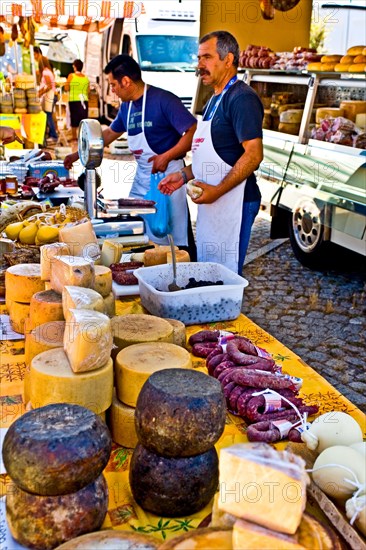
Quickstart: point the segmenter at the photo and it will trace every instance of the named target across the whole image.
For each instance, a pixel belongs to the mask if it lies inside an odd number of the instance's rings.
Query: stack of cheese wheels
[[[20,264],[9,267],[6,271],[5,275],[6,303],[12,329],[16,332],[24,334],[24,323],[29,314],[31,300],[34,294],[44,290],[45,284],[41,277],[41,273],[40,264]]]
[[[198,511],[208,504],[217,489],[218,477],[218,457],[214,446],[224,431],[226,412],[225,400],[220,383],[207,375],[192,369],[164,369],[156,372],[149,377],[139,394],[135,414],[136,431],[139,441],[132,456],[130,470],[130,484],[134,498],[142,508],[160,516],[171,516],[176,517],[189,515]]]
[[[179,322],[175,323],[149,315],[139,314],[131,315],[118,316],[112,319],[112,329],[114,336],[114,341],[118,348],[122,348],[115,358],[115,379],[116,389],[109,415],[108,424],[110,428],[113,440],[124,447],[133,448],[137,445],[137,438],[134,420],[135,408],[140,390],[150,375],[159,369],[174,368],[192,368],[191,355],[182,347],[185,342],[185,325]]]
[[[12,481],[8,488],[6,502],[6,513],[10,532],[17,542],[28,548],[52,549],[66,541],[83,534],[98,530],[103,523],[108,507],[108,487],[102,472],[108,462],[112,444],[108,429],[99,417],[90,411],[80,406],[68,404],[56,404],[28,412],[15,421],[8,430],[5,436],[3,446],[3,461],[8,474]]]

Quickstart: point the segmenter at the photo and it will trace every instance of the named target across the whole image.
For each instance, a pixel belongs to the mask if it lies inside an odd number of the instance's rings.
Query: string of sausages
[[[248,425],[247,434],[249,441],[264,441],[271,444],[286,437],[292,441],[301,442],[301,431],[306,429],[306,417],[317,413],[319,409],[317,405],[308,405],[297,395],[302,385],[302,379],[282,373],[280,368],[266,351],[254,345],[248,338],[217,330],[203,330],[192,335],[189,340],[193,355],[206,359],[206,365],[209,374],[220,381],[226,400],[229,412],[243,418]],[[299,422],[299,413],[301,417]]]

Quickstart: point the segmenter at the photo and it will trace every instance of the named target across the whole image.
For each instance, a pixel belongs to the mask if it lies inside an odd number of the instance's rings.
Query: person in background
[[[110,126],[103,131],[104,146],[107,146],[127,131],[128,144],[137,161],[137,169],[130,193],[130,197],[143,198],[149,192],[151,173],[165,172],[170,173],[183,168],[185,155],[191,148],[192,139],[196,126],[196,120],[184,106],[178,97],[168,91],[144,83],[141,77],[141,70],[137,62],[129,55],[117,55],[106,67],[104,71],[107,75],[111,89],[122,101],[117,116]],[[188,250],[192,261],[196,260],[196,252],[187,203],[186,192],[184,188],[172,199],[173,236],[175,244],[181,248]],[[64,166],[69,169],[79,157],[77,151],[66,156]],[[152,240],[159,244],[168,244],[167,238],[159,239],[150,233],[146,218],[147,233]]]
[[[77,141],[77,133],[80,121],[88,117],[88,99],[90,86],[89,79],[82,73],[83,63],[79,58],[73,61],[73,72],[68,75],[67,81],[64,86],[64,89],[69,92],[69,106],[72,134],[72,140]]]
[[[47,144],[54,143],[58,138],[53,117],[54,101],[56,88],[55,77],[47,58],[43,58],[39,60],[39,68],[41,75],[41,80],[38,94],[41,99],[42,107],[47,116],[47,124],[49,132],[49,139]]]
[[[215,31],[200,38],[198,57],[198,69],[203,85],[212,86],[214,93],[204,110],[202,120],[198,124],[192,143],[192,165],[168,175],[160,182],[159,189],[166,194],[173,194],[192,178],[196,179],[195,185],[203,190],[201,196],[193,200],[198,206],[196,236],[198,261],[219,263],[241,275],[253,223],[259,210],[261,197],[254,173],[263,158],[262,131],[263,107],[260,99],[254,90],[236,77],[239,59],[239,46],[234,36],[225,31]]]
[[[4,145],[17,141],[22,144],[24,144],[23,143],[22,139],[18,136],[13,128],[5,126],[0,126],[0,140],[2,143]]]
[[[34,54],[34,60],[35,60],[38,67],[36,71],[37,83],[39,85],[41,81],[41,75],[42,77],[39,67],[39,63],[42,62],[45,64],[49,63],[48,64],[52,67],[50,68],[53,69],[52,65],[48,58],[42,54],[42,49],[38,46],[34,46],[33,50]]]

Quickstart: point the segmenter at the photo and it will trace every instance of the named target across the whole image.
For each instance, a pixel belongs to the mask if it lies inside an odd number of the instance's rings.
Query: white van
[[[86,45],[86,63],[84,69],[87,75],[98,83],[101,91],[101,109],[100,114],[108,121],[112,121],[116,114],[118,106],[115,95],[111,93],[108,83],[108,79],[102,71],[109,61],[121,53],[132,55],[139,64],[142,70],[142,77],[145,82],[168,90],[180,97],[185,106],[190,109],[197,84],[195,73],[197,58],[200,18],[200,0],[188,0],[175,4],[163,0],[159,2],[144,3],[146,12],[135,19],[117,19],[101,36],[96,33],[88,33]],[[96,78],[96,67],[99,67]]]

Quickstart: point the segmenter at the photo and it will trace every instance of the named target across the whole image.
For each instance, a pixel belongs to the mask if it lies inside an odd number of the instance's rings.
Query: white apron
[[[196,232],[197,244],[197,257],[199,262],[215,262],[223,265],[238,274],[239,252],[239,242],[242,217],[243,200],[246,180],[244,181],[222,196],[212,204],[199,204],[198,208]],[[214,186],[219,184],[232,167],[223,161],[214,149],[211,134],[211,129],[213,114],[210,119],[199,121],[193,138],[192,151],[192,168],[195,179],[200,180]],[[222,95],[215,105],[214,114],[222,99]]]
[[[136,135],[131,135],[127,132],[128,145],[137,162],[137,169],[133,184],[130,193],[130,197],[140,198],[144,198],[150,188],[150,179],[152,167],[152,162],[148,162],[149,158],[157,154],[150,147],[146,139],[144,129],[147,86],[145,85],[144,89],[142,107],[142,131]],[[174,241],[177,246],[187,246],[188,208],[187,203],[185,186],[171,196],[172,227],[172,233]],[[146,231],[150,239],[158,244],[169,244],[167,237],[162,238],[158,238],[151,233],[148,222],[149,214],[144,218],[146,227]],[[178,171],[185,166],[182,159],[174,160],[169,163],[165,172],[167,174]],[[130,101],[127,118],[127,130],[128,128],[132,103]]]

